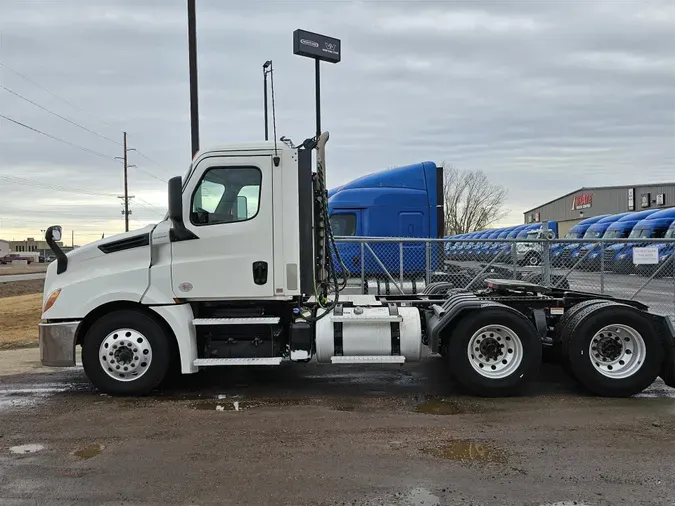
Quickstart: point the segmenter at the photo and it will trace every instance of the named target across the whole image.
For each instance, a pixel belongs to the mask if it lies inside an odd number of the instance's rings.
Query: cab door
[[[183,213],[185,226],[198,237],[172,243],[172,288],[176,297],[191,299],[245,299],[270,297],[274,295],[273,282],[274,278],[273,267],[272,163],[271,156],[220,156],[208,157],[200,161],[183,192]]]

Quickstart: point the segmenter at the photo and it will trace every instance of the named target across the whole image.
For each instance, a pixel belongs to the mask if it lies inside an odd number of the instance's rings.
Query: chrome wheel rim
[[[99,350],[99,360],[101,368],[111,377],[118,381],[127,382],[136,380],[145,374],[150,367],[152,360],[152,348],[146,337],[135,329],[122,328],[109,333],[101,344]]]
[[[517,334],[507,327],[499,325],[490,325],[483,327],[473,334],[469,341],[467,349],[467,356],[474,370],[484,377],[491,379],[502,379],[514,373],[522,362],[524,352],[522,343]]]
[[[591,340],[589,347],[589,355],[594,369],[604,376],[613,379],[622,379],[632,376],[642,367],[646,354],[646,344],[640,333],[635,329],[626,325],[617,324],[605,326],[596,333]]]

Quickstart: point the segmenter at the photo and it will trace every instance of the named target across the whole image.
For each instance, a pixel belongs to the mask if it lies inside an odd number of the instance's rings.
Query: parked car
[[[0,258],[0,264],[6,265],[10,264],[14,261],[19,261],[24,260],[29,264],[36,261],[33,256],[23,255],[16,253],[10,253]]]

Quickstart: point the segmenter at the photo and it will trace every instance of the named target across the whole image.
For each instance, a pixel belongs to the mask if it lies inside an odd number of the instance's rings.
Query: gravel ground
[[[673,504],[675,500],[675,402],[672,391],[658,382],[641,396],[629,399],[603,399],[586,396],[555,367],[547,366],[524,397],[505,399],[483,399],[465,396],[450,379],[442,359],[427,356],[421,363],[402,367],[373,366],[287,365],[274,368],[233,368],[205,371],[145,398],[114,398],[98,394],[88,384],[80,367],[39,374],[32,368],[37,350],[20,350],[7,360],[26,363],[26,371],[0,377],[0,504],[211,504],[300,505],[593,504]]]

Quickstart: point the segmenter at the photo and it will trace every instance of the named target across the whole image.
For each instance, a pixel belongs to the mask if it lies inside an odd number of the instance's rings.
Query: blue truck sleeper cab
[[[648,238],[663,238],[675,220],[675,208],[671,208],[656,212],[650,215],[636,224],[629,235],[629,238],[636,239],[636,242],[626,243],[621,244],[613,253],[610,268],[615,272],[624,274],[634,272],[635,268],[633,261],[633,248],[652,245],[651,244],[638,242],[637,240]]]
[[[426,238],[442,238],[444,234],[443,191],[443,171],[434,162],[426,161],[364,176],[329,191],[328,205],[331,227],[335,236]],[[361,244],[356,242],[337,242],[337,249],[349,273],[343,273],[340,266],[335,267],[339,274],[360,277],[362,270],[368,277],[387,277],[387,272],[396,279],[401,270],[400,243],[372,243],[364,250],[364,265],[361,267]],[[427,250],[425,241],[403,243],[403,270],[406,275],[424,276],[427,266]],[[437,247],[430,248],[430,266],[432,270],[440,269],[445,256],[441,242]],[[338,263],[333,251],[333,262]]]
[[[591,269],[595,266],[590,263],[589,258],[592,252],[597,249],[598,251],[601,249],[598,243],[592,242],[579,244],[577,243],[568,245],[571,250],[571,264],[576,265],[580,260],[579,268],[586,269]],[[592,240],[595,239],[603,238],[611,226],[623,218],[629,216],[632,212],[625,212],[619,214],[611,215],[603,218],[590,226],[584,234],[583,238]]]
[[[566,243],[562,242],[555,245],[551,248],[550,256],[553,267],[561,267],[566,266],[571,267],[571,256],[573,251],[581,245],[578,243]],[[605,214],[583,220],[571,227],[565,235],[563,239],[581,239],[591,225],[611,215]]]
[[[656,275],[656,277],[670,277],[675,275],[675,242],[651,244],[659,250],[659,263],[655,265],[638,265],[636,268],[639,275],[648,276]],[[675,220],[664,235],[664,239],[668,239],[675,240]]]

